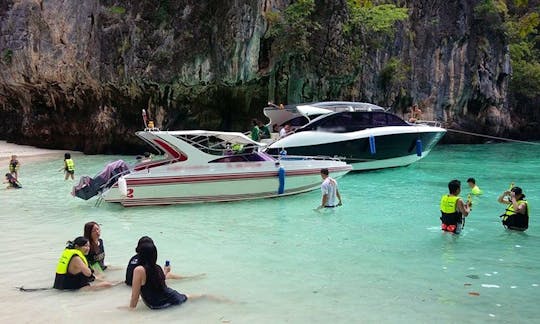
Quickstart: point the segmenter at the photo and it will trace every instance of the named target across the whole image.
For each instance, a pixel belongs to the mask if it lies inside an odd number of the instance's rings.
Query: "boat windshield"
[[[241,138],[236,142],[234,136],[229,137],[223,136],[204,135],[194,134],[175,135],[174,136],[188,143],[194,147],[205,153],[213,155],[224,156],[222,155],[256,153],[259,149],[259,145],[251,141],[247,141],[241,142]]]
[[[219,163],[242,162],[254,162],[271,161],[275,161],[275,159],[268,155],[260,152],[253,152],[244,154],[242,153],[236,154],[234,153],[227,155],[215,160],[209,161],[209,163]]]
[[[303,127],[296,131],[325,131],[339,133],[358,131],[370,128],[388,126],[408,126],[408,124],[398,116],[385,112],[376,112],[354,111],[350,112],[344,112],[334,113],[318,117]]]

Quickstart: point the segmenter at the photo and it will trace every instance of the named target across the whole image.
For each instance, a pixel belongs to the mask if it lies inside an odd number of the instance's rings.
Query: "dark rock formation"
[[[261,109],[269,99],[286,103],[321,100],[362,100],[393,107],[400,114],[411,102],[418,102],[424,111],[424,118],[435,118],[444,122],[448,127],[501,136],[511,135],[532,136],[524,130],[524,122],[512,112],[506,101],[507,77],[511,73],[506,41],[502,32],[475,17],[474,7],[478,1],[397,1],[410,8],[410,19],[401,25],[395,37],[388,37],[384,46],[369,49],[361,70],[346,70],[340,50],[348,41],[342,29],[348,17],[345,0],[317,2],[313,17],[323,28],[309,38],[313,48],[309,59],[283,61],[272,55],[273,40],[264,37],[268,27],[266,13],[282,10],[291,2],[286,0],[204,1],[180,0],[127,1],[94,0],[78,1],[48,0],[5,0],[0,3],[0,110],[4,121],[0,126],[0,137],[18,143],[44,147],[80,150],[89,153],[139,153],[141,144],[132,133],[142,128],[141,109],[147,109],[155,124],[163,129],[197,129],[247,130],[251,117],[263,118]],[[399,62],[405,77],[396,81],[391,61]],[[454,138],[465,143],[477,138]]]

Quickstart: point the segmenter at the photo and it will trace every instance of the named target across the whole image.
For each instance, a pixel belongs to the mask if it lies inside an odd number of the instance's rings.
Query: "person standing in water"
[[[65,176],[65,180],[67,180],[71,177],[72,180],[74,180],[74,162],[71,158],[71,157],[70,153],[65,153],[64,156],[64,166],[58,171],[60,171],[64,170]]]
[[[468,178],[467,181],[468,185],[471,189],[471,194],[476,195],[480,195],[482,194],[482,190],[476,184],[476,182],[474,178]]]
[[[440,216],[441,224],[441,229],[444,231],[459,234],[463,228],[464,218],[468,216],[470,212],[471,202],[464,203],[462,199],[459,196],[461,189],[461,184],[459,180],[453,180],[448,183],[449,194],[442,195],[440,203],[441,217]]]
[[[16,155],[11,155],[11,158],[9,164],[9,171],[14,178],[17,179],[18,177],[18,171],[20,166],[20,162],[18,160]]]
[[[329,176],[329,171],[327,168],[323,168],[320,172],[323,183],[321,184],[322,198],[321,205],[316,209],[327,208],[333,208],[342,205],[342,201],[340,193],[338,187],[337,181]]]
[[[505,228],[512,230],[520,231],[524,231],[528,229],[529,216],[529,212],[528,203],[525,199],[525,196],[522,191],[521,187],[514,187],[509,190],[503,192],[498,198],[498,202],[507,205],[505,213],[500,216],[502,219],[502,223]]]

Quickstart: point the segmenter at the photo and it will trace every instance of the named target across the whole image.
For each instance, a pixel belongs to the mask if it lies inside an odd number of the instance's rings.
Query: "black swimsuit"
[[[148,287],[150,285],[146,284],[141,287],[141,295],[144,302],[149,308],[154,309],[160,309],[169,307],[175,305],[179,305],[183,303],[187,300],[187,296],[176,291],[176,290],[166,287],[161,289],[157,289],[153,287]]]

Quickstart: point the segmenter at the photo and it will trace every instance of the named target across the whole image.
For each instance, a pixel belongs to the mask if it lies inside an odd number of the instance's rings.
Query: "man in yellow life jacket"
[[[470,202],[464,203],[462,199],[459,196],[461,189],[461,184],[459,180],[453,180],[448,183],[449,194],[442,195],[440,203],[441,217],[441,229],[444,231],[451,232],[456,234],[460,233],[463,227],[464,218],[469,215],[471,206]]]
[[[502,223],[505,228],[512,230],[520,231],[524,231],[528,229],[529,215],[529,207],[521,188],[519,187],[513,187],[512,189],[504,192],[499,196],[498,201],[501,203],[508,205],[505,211],[505,213],[500,216],[502,219]]]

